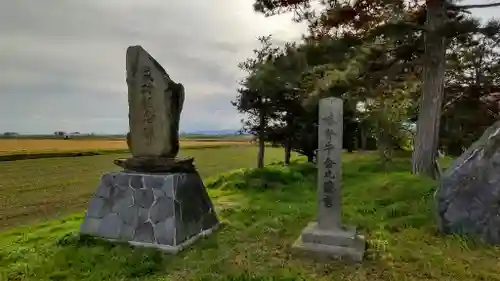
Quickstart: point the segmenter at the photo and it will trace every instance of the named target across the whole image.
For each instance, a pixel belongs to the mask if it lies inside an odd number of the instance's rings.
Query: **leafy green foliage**
[[[316,167],[310,163],[292,163],[291,167],[275,166],[270,166],[265,169],[245,169],[237,170],[224,174],[219,175],[214,179],[209,179],[206,183],[206,187],[212,189],[212,188],[229,189],[233,188],[240,189],[262,190],[284,188],[296,182],[301,182],[306,180],[306,178],[312,180],[311,176],[315,176]]]
[[[305,108],[314,108],[319,98],[331,96],[341,97],[346,101],[345,109],[351,110],[343,121],[351,128],[344,128],[346,148],[350,149],[351,140],[360,134],[361,127],[367,137],[376,138],[382,160],[390,160],[393,148],[410,148],[413,134],[408,128],[418,120],[424,48],[424,39],[427,10],[424,2],[379,0],[375,1],[358,1],[255,0],[254,10],[269,15],[286,12],[294,12],[297,20],[308,20],[310,27],[309,33],[296,47],[305,62],[300,81],[297,85]],[[455,155],[459,154],[467,147],[490,125],[498,118],[499,102],[490,95],[500,90],[498,47],[499,24],[494,21],[483,24],[468,15],[465,9],[450,2],[445,4],[448,21],[437,32],[449,40],[444,92],[444,103],[440,129],[439,148],[443,151]],[[304,122],[309,122],[309,130],[313,130],[314,122],[313,110],[295,113],[300,129]],[[273,128],[272,143],[283,143],[286,133]],[[356,110],[359,104],[363,105],[363,111]],[[300,139],[301,132],[292,138]],[[303,118],[307,113],[311,114],[310,118]],[[282,71],[286,69],[275,64]],[[312,3],[320,4],[313,8]]]
[[[498,100],[492,93],[500,92],[500,54],[497,47],[500,41],[499,22],[492,21],[486,24],[478,33],[461,35],[453,40],[447,53],[447,65],[445,95],[445,101],[443,109],[441,133],[441,145],[449,154],[459,155],[476,140],[480,137],[483,132],[498,118],[500,111]],[[469,21],[468,25],[476,26],[480,24],[476,21]]]

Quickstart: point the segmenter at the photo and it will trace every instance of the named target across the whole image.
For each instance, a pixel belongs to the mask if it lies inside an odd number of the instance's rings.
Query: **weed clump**
[[[298,182],[302,182],[313,178],[316,172],[316,168],[313,164],[307,163],[298,163],[296,162],[286,167],[274,164],[261,169],[254,168],[252,169],[242,169],[222,174],[210,179],[206,183],[206,188],[230,189],[232,188],[240,190],[259,190],[278,189]]]

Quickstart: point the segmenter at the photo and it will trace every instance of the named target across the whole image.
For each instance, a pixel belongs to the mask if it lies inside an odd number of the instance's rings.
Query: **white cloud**
[[[175,1],[92,0],[88,1],[26,0],[0,2],[0,99],[0,131],[37,132],[51,132],[56,130],[110,132],[123,132],[127,130],[127,102],[125,76],[125,50],[130,45],[140,44],[160,62],[175,81],[183,83],[186,89],[186,101],[181,122],[181,130],[239,128],[240,118],[229,103],[236,96],[237,80],[242,76],[236,64],[252,54],[252,49],[258,44],[255,37],[272,33],[278,40],[298,39],[304,27],[291,23],[289,16],[266,18],[253,12],[251,0]]]
[[[130,45],[140,44],[160,62],[174,80],[185,85],[187,95],[181,122],[181,130],[239,128],[240,118],[229,102],[236,96],[237,80],[243,76],[236,64],[252,54],[252,49],[258,45],[256,37],[272,33],[277,41],[297,40],[305,27],[292,23],[290,15],[267,18],[253,12],[253,0],[150,0],[146,1],[128,0],[96,0],[74,1],[52,0],[13,0],[0,2],[0,131],[32,132],[36,133],[60,130],[88,132],[123,132],[128,130],[125,73],[125,50]],[[488,17],[498,14],[498,9],[473,10],[476,15]]]

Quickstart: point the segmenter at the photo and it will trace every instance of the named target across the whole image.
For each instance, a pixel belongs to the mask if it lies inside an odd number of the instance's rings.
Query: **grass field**
[[[82,213],[63,219],[16,229],[0,234],[0,280],[232,280],[249,281],[263,280],[404,281],[437,280],[441,281],[500,280],[499,264],[500,248],[485,245],[477,241],[456,236],[441,236],[435,232],[432,208],[432,195],[436,186],[433,181],[413,176],[409,173],[410,159],[398,159],[389,172],[382,172],[371,154],[351,154],[343,158],[343,218],[346,223],[357,225],[369,242],[364,263],[347,265],[340,262],[318,263],[290,255],[290,247],[308,222],[314,218],[316,201],[315,170],[313,166],[300,164],[287,168],[272,166],[262,170],[235,171],[206,181],[217,211],[224,225],[219,231],[175,256],[165,255],[157,251],[130,247],[126,245],[106,243],[77,235]],[[226,167],[233,165],[219,160]],[[278,155],[279,150],[273,150],[271,154]],[[248,158],[254,151],[247,150]]]
[[[20,153],[35,153],[57,151],[57,152],[105,150],[111,150],[126,149],[127,145],[125,140],[109,139],[76,139],[72,140],[52,139],[31,139],[19,138],[17,139],[0,139],[0,155]],[[242,139],[187,139],[180,142],[181,148],[186,148],[198,146],[220,146],[248,144],[248,139],[240,138]]]
[[[35,159],[4,162],[0,162],[0,230],[39,219],[55,217],[84,209],[89,198],[94,191],[100,179],[101,173],[121,169],[113,164],[113,160],[127,155],[113,154],[106,155],[68,158],[57,158]],[[205,177],[236,168],[252,167],[256,165],[256,148],[252,146],[236,146],[234,147],[219,147],[200,149],[192,149],[186,148],[181,150],[180,156],[190,156],[195,157],[195,163],[201,175]],[[283,150],[268,148],[265,160],[270,161],[282,160]]]

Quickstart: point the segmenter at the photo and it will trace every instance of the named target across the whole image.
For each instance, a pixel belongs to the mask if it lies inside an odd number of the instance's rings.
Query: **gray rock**
[[[439,230],[448,234],[462,234],[475,236],[491,244],[500,244],[500,127],[500,120],[486,130],[479,140],[472,144],[470,148],[452,163],[451,167],[443,173],[438,189],[435,194],[435,198],[437,210],[437,225]]]
[[[115,184],[116,181],[115,180],[114,175],[115,177],[114,173],[105,173],[101,178],[101,183],[104,185],[109,186]]]
[[[135,230],[135,234],[134,241],[140,242],[153,243],[154,241],[154,232],[152,224],[148,222],[139,225],[137,229]]]
[[[106,185],[103,183],[101,183],[98,187],[96,191],[96,195],[102,198],[110,198],[112,193],[113,193],[113,185]]]
[[[142,189],[143,187],[142,176],[136,175],[130,177],[130,186],[134,189]]]
[[[156,242],[163,245],[167,245],[174,246],[175,244],[174,238],[175,234],[175,220],[172,216],[154,226],[154,234]]]
[[[218,224],[218,222],[217,218],[215,214],[211,209],[209,212],[204,214],[201,222],[202,230],[207,230]]]
[[[116,187],[111,197],[111,199],[114,203],[115,202],[119,201],[125,198],[133,198],[133,189],[132,189],[128,187]],[[132,201],[130,202],[133,202],[129,204],[131,204],[134,202]]]
[[[150,210],[150,219],[153,224],[155,224],[168,218],[168,217],[172,217],[174,214],[174,208],[173,199],[162,197],[157,200],[153,205]]]
[[[188,234],[186,230],[187,226],[181,221],[177,219],[175,221],[175,232],[176,244],[178,245],[186,241],[188,237]]]
[[[202,231],[201,221],[199,222],[193,222],[183,223],[186,237],[188,239],[196,235]]]
[[[174,215],[176,219],[177,220],[182,221],[182,210],[181,205],[178,201],[174,199]]]
[[[154,200],[158,200],[160,198],[166,197],[166,195],[164,191],[160,189],[152,189],[154,197]]]
[[[134,204],[134,199],[132,196],[133,193],[132,192],[124,194],[122,197],[120,197],[118,198],[113,205],[112,210],[112,212],[117,213],[123,212],[124,210],[128,208]],[[128,196],[125,195],[129,194],[128,195]]]
[[[133,227],[130,225],[125,224],[121,227],[118,239],[125,241],[131,241],[134,239],[135,231],[134,227]]]
[[[80,232],[85,234],[94,235],[98,235],[98,230],[101,220],[101,219],[89,217],[85,216],[84,221],[81,225],[80,228]]]
[[[146,208],[139,207],[139,223],[143,223],[147,221],[148,221],[149,217],[149,210],[150,209]]]
[[[152,205],[154,201],[154,197],[153,193],[151,189],[136,189],[138,190],[134,190],[134,204],[144,208],[150,208]]]
[[[123,209],[118,212],[118,214],[125,224],[126,224],[132,227],[132,228],[136,228],[138,226],[139,222],[139,207],[135,205],[131,206]]]
[[[119,173],[112,173],[113,181],[114,185],[119,186],[122,188],[129,189],[130,189],[130,176],[127,174],[117,172]]]
[[[116,239],[118,238],[122,227],[123,223],[120,217],[116,214],[112,213],[105,216],[102,220],[99,225],[98,230],[99,235],[105,238]]]
[[[175,198],[175,194],[174,189],[176,186],[176,180],[177,176],[173,174],[171,174],[164,177],[164,182],[161,188],[165,192],[166,196],[171,198]]]
[[[165,182],[165,179],[169,176],[167,175],[158,176],[156,175],[151,175],[143,178],[145,188],[146,187],[152,189],[161,189]]]
[[[104,199],[100,197],[95,197],[90,200],[88,209],[87,214],[87,216],[95,218],[101,218],[111,212],[111,208],[109,203]]]
[[[132,172],[120,172],[116,173],[109,173],[110,176],[103,177],[107,182],[106,186],[115,186],[114,191],[107,200],[96,195],[91,199],[88,210],[81,227],[81,232],[101,237],[133,242],[156,243],[163,245],[178,246],[191,237],[199,235],[201,231],[211,229],[219,223],[206,190],[198,174],[140,174]],[[141,189],[132,189],[127,182],[138,182],[142,181]]]

